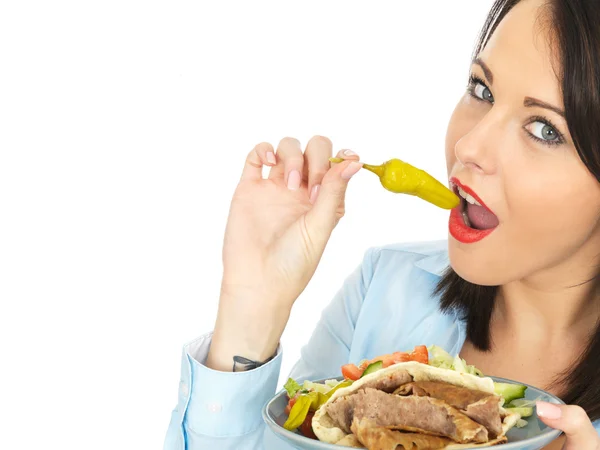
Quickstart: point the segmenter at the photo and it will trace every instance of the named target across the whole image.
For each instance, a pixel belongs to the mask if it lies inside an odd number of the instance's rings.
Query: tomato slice
[[[419,362],[424,364],[428,364],[428,359],[429,361],[427,347],[423,345],[419,345],[421,346],[416,346],[414,350],[410,355],[410,359],[413,361]]]
[[[354,381],[359,379],[364,371],[364,370],[360,368],[353,364],[347,364],[343,366],[342,367],[341,369],[343,377]]]
[[[392,364],[400,363],[405,362],[411,361],[410,355],[408,353],[404,352],[396,352],[391,355]]]
[[[425,345],[421,345],[415,347],[412,353],[402,352],[396,352],[379,356],[367,361],[365,361],[358,366],[351,364],[342,365],[342,373],[345,378],[355,381],[359,379],[364,371],[369,365],[378,361],[382,361],[383,365],[382,367],[385,368],[397,363],[412,361],[428,364],[429,360],[427,347]]]
[[[309,412],[306,418],[300,427],[300,430],[302,434],[306,437],[313,439],[318,440],[318,439],[313,430],[312,425],[312,421],[314,414],[313,412]]]
[[[289,400],[288,404],[285,409],[285,412],[288,416],[292,408],[296,402],[299,394],[297,394]]]

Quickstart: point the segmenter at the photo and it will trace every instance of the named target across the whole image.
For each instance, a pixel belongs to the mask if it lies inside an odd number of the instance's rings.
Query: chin
[[[493,250],[483,241],[475,244],[464,244],[456,240],[450,235],[448,243],[448,250],[450,265],[456,274],[470,283],[482,286],[498,286],[506,283],[505,276],[506,272],[502,268],[503,264],[495,258]]]

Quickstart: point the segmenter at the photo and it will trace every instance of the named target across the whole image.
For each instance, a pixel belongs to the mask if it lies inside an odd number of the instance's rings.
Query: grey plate
[[[339,450],[345,447],[329,444],[304,437],[298,432],[290,432],[282,427],[287,417],[284,411],[288,401],[285,390],[282,390],[263,407],[263,419],[273,432],[281,439],[293,447],[302,450],[322,450],[326,449]],[[519,429],[515,427],[507,433],[508,443],[493,447],[499,450],[539,450],[557,438],[562,433],[547,426],[537,418],[534,407],[534,416],[527,418],[528,426]],[[540,400],[558,404],[565,404],[560,399],[546,392],[531,386],[527,385],[525,399]],[[516,383],[513,381],[490,376],[495,382]]]

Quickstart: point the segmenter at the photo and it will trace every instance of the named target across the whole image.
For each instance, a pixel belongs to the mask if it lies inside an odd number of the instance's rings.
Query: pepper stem
[[[381,165],[375,165],[363,164],[363,168],[374,173],[380,177],[381,178],[384,174],[385,169],[383,164]],[[345,161],[344,159],[340,158],[329,158],[329,161],[333,163],[340,163]]]
[[[381,178],[384,174],[384,165],[375,165],[363,164],[363,168],[376,174],[377,175]]]

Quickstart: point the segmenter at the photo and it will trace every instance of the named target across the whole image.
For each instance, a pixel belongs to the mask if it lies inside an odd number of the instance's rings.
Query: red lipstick
[[[452,210],[449,221],[449,231],[452,237],[461,243],[470,244],[480,241],[486,237],[497,228],[496,227],[483,230],[473,228],[467,225],[463,216],[463,210],[466,200],[461,199],[461,204]],[[450,179],[451,183],[460,188],[465,192],[470,195],[488,211],[492,214],[494,214],[477,195],[474,191],[467,186],[463,185],[457,178],[454,177]]]

